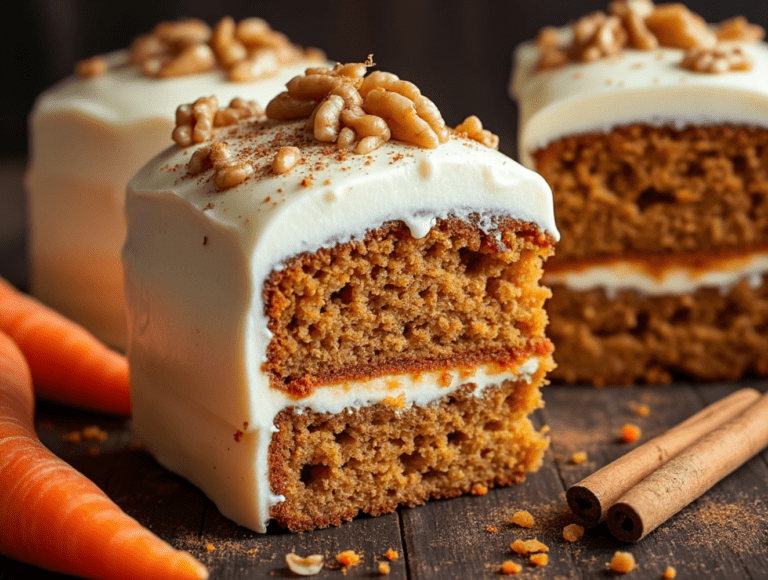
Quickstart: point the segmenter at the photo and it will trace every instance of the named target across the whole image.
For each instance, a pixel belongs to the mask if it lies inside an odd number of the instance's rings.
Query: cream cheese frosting
[[[128,315],[134,429],[162,463],[197,483],[229,518],[258,531],[264,531],[270,507],[282,499],[269,489],[267,455],[276,415],[287,406],[334,412],[376,403],[386,397],[403,397],[406,405],[428,403],[469,382],[481,389],[508,379],[529,379],[539,366],[538,358],[522,361],[517,369],[476,368],[468,376],[456,368],[449,386],[439,389],[429,372],[420,377],[405,375],[379,380],[318,387],[310,397],[296,401],[270,386],[270,379],[261,369],[270,339],[261,291],[268,275],[290,257],[360,237],[390,220],[402,220],[416,237],[425,236],[439,217],[479,218],[479,228],[495,234],[493,216],[511,217],[534,224],[557,240],[550,190],[543,179],[497,151],[456,135],[435,149],[423,149],[392,140],[364,156],[302,138],[305,122],[281,123],[263,121],[241,124],[237,135],[223,135],[234,157],[246,157],[257,165],[254,175],[241,184],[219,192],[208,173],[190,177],[186,167],[194,148],[172,147],[154,158],[129,182],[126,203],[128,233],[123,252]],[[292,143],[304,139],[301,164],[284,174],[274,174],[269,170],[276,143]],[[242,432],[237,444],[232,434]]]
[[[648,51],[626,48],[616,55],[587,63],[568,63],[555,69],[537,70],[539,50],[531,41],[518,47],[514,55],[515,66],[509,85],[509,93],[519,103],[519,156],[524,166],[533,167],[533,152],[564,136],[596,131],[605,132],[616,126],[637,123],[682,127],[694,125],[729,123],[768,128],[768,44],[761,42],[739,45],[744,53],[754,62],[750,71],[735,71],[723,74],[705,74],[693,72],[680,66],[684,50],[663,47]],[[561,29],[561,37],[568,38],[569,30]]]
[[[548,285],[561,285],[578,292],[602,289],[610,299],[619,292],[630,291],[649,296],[690,294],[701,288],[718,288],[724,295],[744,279],[753,287],[757,289],[762,283],[763,278],[768,272],[768,252],[751,252],[743,256],[711,260],[706,269],[677,264],[671,264],[656,272],[650,270],[648,264],[642,261],[617,260],[607,264],[544,272],[543,282]]]
[[[131,176],[149,159],[167,146],[174,123],[176,106],[202,96],[216,95],[224,106],[233,98],[246,94],[263,106],[283,89],[285,82],[317,63],[315,59],[282,66],[277,75],[248,83],[229,83],[223,70],[165,79],[142,76],[139,67],[128,65],[128,51],[119,51],[105,56],[110,66],[106,75],[85,79],[71,76],[39,95],[30,116],[30,163],[26,177],[29,229],[30,287],[34,295],[85,326],[100,339],[121,350],[126,344],[122,274],[120,251],[125,238],[125,227],[123,215],[125,187]]]

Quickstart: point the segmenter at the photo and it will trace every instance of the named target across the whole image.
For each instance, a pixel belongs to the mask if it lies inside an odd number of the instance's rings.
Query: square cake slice
[[[267,107],[267,117],[214,128],[215,103],[205,98],[186,108],[177,134],[200,133],[206,141],[168,149],[146,165],[129,184],[126,207],[129,234],[123,252],[127,301],[134,429],[161,464],[195,482],[233,521],[263,533],[270,518],[294,531],[339,524],[358,513],[383,514],[397,507],[520,481],[539,466],[547,441],[528,418],[542,403],[539,389],[552,365],[543,304],[551,293],[538,282],[557,237],[550,190],[542,178],[493,149],[494,138],[472,117],[455,130],[447,129],[437,108],[415,86],[388,73],[367,74],[364,64],[307,70]]]
[[[713,27],[681,4],[654,4],[648,0],[611,1],[608,12],[596,12],[560,29],[545,28],[536,41],[518,47],[511,91],[520,103],[520,154],[524,164],[539,172],[552,187],[556,214],[563,239],[543,278],[554,294],[547,306],[551,322],[549,334],[556,347],[554,381],[604,384],[641,382],[666,383],[675,380],[735,380],[747,376],[768,375],[768,45],[761,40],[764,30],[738,17]]]

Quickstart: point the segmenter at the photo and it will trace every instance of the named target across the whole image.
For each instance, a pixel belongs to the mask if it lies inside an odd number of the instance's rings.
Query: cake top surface
[[[248,18],[238,22],[225,16],[212,28],[202,21],[191,19],[160,23],[150,33],[137,37],[128,49],[90,58],[76,64],[76,73],[45,91],[35,105],[35,114],[69,111],[116,123],[126,124],[152,118],[168,118],[179,103],[191,95],[216,93],[220,98],[228,100],[247,90],[262,105],[281,91],[286,79],[302,73],[308,65],[326,63],[323,53],[316,49],[303,49],[291,43],[284,35],[271,29],[266,22],[258,18]]]
[[[480,226],[493,231],[490,215],[510,217],[534,224],[557,239],[550,190],[542,178],[485,144],[496,145],[498,141],[473,117],[454,130],[447,129],[437,108],[412,85],[393,76],[370,75],[369,92],[363,89],[365,65],[338,65],[333,69],[310,69],[306,75],[288,82],[288,89],[267,105],[267,119],[256,108],[249,110],[245,101],[230,104],[227,110],[238,110],[242,120],[217,127],[215,119],[223,112],[215,101],[205,98],[179,108],[174,139],[185,146],[171,147],[150,161],[129,183],[129,192],[158,196],[171,195],[195,207],[209,220],[237,234],[245,248],[258,248],[262,258],[272,265],[287,257],[349,239],[390,220],[403,220],[418,237],[425,235],[437,217],[481,215]],[[302,79],[329,85],[318,92],[308,92]],[[393,95],[396,106],[376,109],[378,100]],[[286,104],[299,108],[287,114]],[[413,99],[404,97],[395,91],[409,93]]]
[[[608,13],[593,13],[566,27],[543,29],[536,41],[523,44],[515,51],[515,69],[511,79],[510,93],[520,104],[520,150],[523,163],[531,166],[531,152],[564,135],[595,131],[606,131],[618,124],[639,123],[684,125],[723,122],[768,127],[768,45],[761,41],[764,31],[738,17],[723,23],[718,27],[709,25],[681,4],[655,5],[648,0],[611,2]]]

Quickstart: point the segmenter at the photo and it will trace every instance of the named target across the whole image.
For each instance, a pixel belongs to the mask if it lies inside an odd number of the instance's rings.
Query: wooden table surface
[[[676,567],[678,579],[768,579],[768,451],[764,451],[637,544],[625,545],[613,539],[604,524],[588,531],[582,539],[572,544],[562,539],[562,528],[573,521],[565,504],[564,491],[571,485],[632,448],[617,439],[622,426],[629,421],[642,428],[642,442],[670,428],[709,403],[744,385],[768,392],[768,381],[744,383],[603,388],[552,386],[545,388],[546,407],[533,415],[536,425],[550,425],[552,442],[541,469],[517,486],[489,490],[489,494],[437,501],[377,518],[360,517],[342,527],[296,534],[272,527],[264,536],[234,525],[195,487],[159,466],[137,443],[130,432],[130,421],[42,403],[37,406],[36,423],[40,439],[52,450],[98,484],[124,510],[173,546],[190,551],[209,567],[212,580],[296,577],[286,568],[285,554],[294,551],[302,555],[320,553],[332,562],[336,553],[352,549],[362,556],[361,563],[345,571],[326,566],[316,578],[379,578],[377,567],[390,547],[400,556],[391,563],[390,578],[451,579],[499,578],[499,564],[508,559],[525,565],[518,578],[556,579],[611,578],[606,566],[617,549],[632,552],[640,566],[626,578],[659,579],[668,565]],[[25,284],[22,177],[23,159],[0,163],[0,274],[21,287]],[[541,568],[530,567],[508,547],[513,540],[537,538],[549,546],[549,565]],[[66,578],[0,556],[0,580],[55,579]],[[66,435],[93,424],[108,433],[105,442],[68,443]],[[534,528],[524,530],[509,523],[513,512],[526,509],[536,518]],[[569,461],[575,451],[587,451],[588,460],[579,466]],[[634,410],[643,403],[652,411],[647,417],[639,417]]]

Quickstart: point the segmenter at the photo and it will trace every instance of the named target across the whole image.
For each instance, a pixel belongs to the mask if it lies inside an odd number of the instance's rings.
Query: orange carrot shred
[[[35,434],[33,420],[34,406],[32,375],[21,351],[9,336],[0,331],[0,491],[0,554],[49,570],[100,580],[164,578],[169,579],[207,579],[208,573],[204,566],[189,554],[174,549],[126,514],[93,483],[44,447]]]
[[[0,277],[0,329],[9,335],[20,348],[30,368],[36,396],[44,399],[101,412],[130,415],[129,377],[127,361],[125,357],[111,350],[83,328],[58,314],[34,299],[20,292]]]

